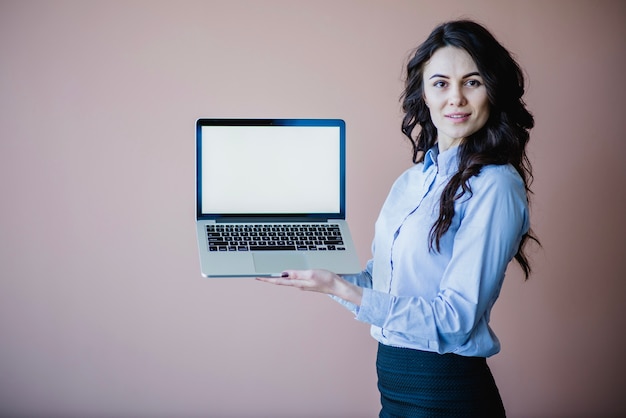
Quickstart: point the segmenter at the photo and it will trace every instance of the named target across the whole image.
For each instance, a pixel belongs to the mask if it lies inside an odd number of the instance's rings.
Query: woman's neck
[[[461,144],[463,140],[464,139],[458,138],[460,139],[438,139],[437,144],[438,144],[439,152],[441,153],[446,151],[451,148],[455,147]]]

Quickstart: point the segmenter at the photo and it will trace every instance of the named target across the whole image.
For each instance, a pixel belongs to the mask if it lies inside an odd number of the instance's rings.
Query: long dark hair
[[[459,168],[446,185],[441,196],[438,218],[432,227],[430,235],[430,248],[440,250],[440,240],[450,227],[454,213],[454,202],[466,193],[471,193],[468,179],[479,174],[483,166],[491,164],[512,164],[523,180],[528,198],[531,192],[530,188],[533,178],[531,165],[526,153],[526,146],[529,139],[529,131],[534,125],[534,118],[528,110],[522,98],[524,91],[524,76],[519,66],[511,55],[493,36],[486,28],[472,21],[459,20],[443,23],[434,29],[424,43],[419,46],[408,63],[405,87],[402,97],[402,107],[405,114],[402,123],[402,131],[413,144],[413,163],[423,161],[425,151],[434,146],[437,140],[437,130],[432,121],[424,99],[423,69],[435,52],[442,47],[451,46],[465,50],[473,59],[484,81],[489,99],[490,115],[484,127],[464,140],[459,146]],[[515,257],[528,280],[531,270],[524,248],[528,240],[538,241],[530,231],[523,236]],[[421,128],[414,139],[413,133],[418,124]]]

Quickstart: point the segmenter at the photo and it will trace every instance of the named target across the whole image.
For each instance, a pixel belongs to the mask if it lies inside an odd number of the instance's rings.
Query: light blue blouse
[[[489,326],[490,312],[500,292],[507,266],[516,253],[522,236],[529,228],[529,211],[523,180],[511,165],[492,165],[483,167],[479,175],[470,179],[471,194],[467,193],[455,203],[455,214],[451,226],[440,242],[440,252],[429,249],[429,233],[438,215],[440,195],[448,180],[458,169],[458,146],[441,153],[435,147],[427,152],[424,161],[407,170],[394,183],[376,223],[372,257],[363,273],[343,277],[364,288],[361,306],[336,299],[354,312],[357,320],[371,324],[371,335],[382,344],[443,353],[450,352],[466,356],[490,357],[500,350],[500,342]]]

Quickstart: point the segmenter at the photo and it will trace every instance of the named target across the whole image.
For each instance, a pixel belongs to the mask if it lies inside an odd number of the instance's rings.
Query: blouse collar
[[[440,152],[438,145],[436,144],[428,150],[424,158],[424,171],[428,170],[432,165],[436,166],[439,173],[446,175],[451,175],[458,171],[459,146],[452,147],[443,152]]]

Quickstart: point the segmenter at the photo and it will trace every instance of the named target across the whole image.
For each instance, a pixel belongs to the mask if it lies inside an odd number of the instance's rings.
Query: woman
[[[262,278],[266,282],[330,294],[354,312],[357,319],[371,324],[371,334],[379,343],[377,366],[382,408],[380,417],[453,416],[497,417],[505,415],[501,398],[485,359],[500,351],[500,343],[489,326],[490,312],[499,294],[507,266],[514,257],[518,261],[527,278],[531,270],[523,249],[530,236],[528,200],[531,169],[525,150],[534,120],[523,103],[524,82],[521,70],[509,53],[483,26],[470,21],[453,21],[437,26],[408,62],[403,104],[404,116],[402,130],[412,143],[414,166],[401,175],[394,184],[377,220],[372,257],[362,274],[342,277],[327,271],[285,271],[282,278]]]

